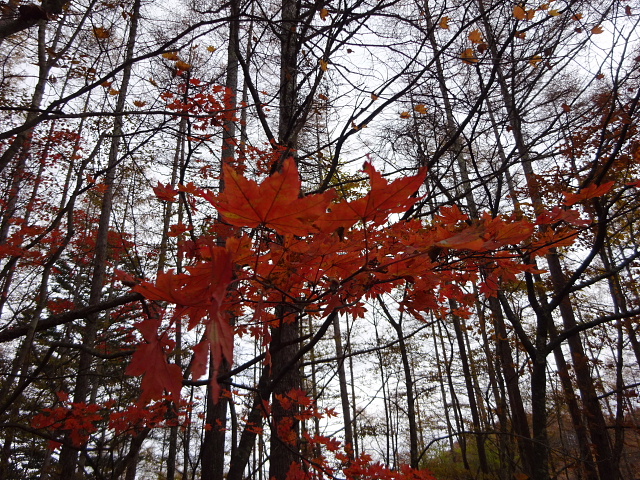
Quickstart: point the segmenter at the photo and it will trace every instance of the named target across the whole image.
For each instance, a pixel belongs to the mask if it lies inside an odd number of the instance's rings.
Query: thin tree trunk
[[[95,305],[101,300],[108,255],[108,235],[110,224],[110,218],[114,192],[114,184],[119,156],[118,152],[123,132],[124,116],[118,114],[115,118],[109,154],[107,170],[104,180],[105,190],[103,195],[94,256],[89,305]],[[93,357],[88,350],[81,350],[77,378],[74,393],[74,403],[85,402],[89,392]],[[77,451],[65,444],[62,449],[59,462],[61,467],[60,480],[67,480],[74,478],[77,461]],[[140,5],[140,0],[134,0],[125,57],[125,61],[129,61],[133,56],[137,33]],[[115,111],[120,113],[124,111],[131,73],[131,64],[127,63],[124,69]],[[83,344],[89,347],[93,346],[98,330],[98,315],[91,315],[87,320],[83,336]]]
[[[415,398],[413,377],[406,344],[402,327],[402,313],[400,313],[400,317],[398,321],[395,320],[384,303],[381,297],[378,298],[379,303],[384,312],[387,319],[396,332],[402,363],[406,390],[407,416],[409,427],[410,466],[417,469],[419,461],[418,431],[417,427],[416,418]]]
[[[238,65],[240,14],[240,0],[231,0],[230,5],[229,40],[227,51],[225,107],[229,111],[223,125],[220,172],[220,191],[224,191],[224,165],[230,165],[234,162],[237,143],[236,138],[236,126],[232,117],[235,110],[238,85]],[[207,402],[206,419],[211,428],[205,432],[203,443],[201,447],[202,480],[214,480],[222,478],[226,464],[225,457],[226,429],[228,405],[230,401],[229,390],[228,386],[220,386],[225,391],[219,397],[217,402],[213,402],[213,389],[210,384],[207,389]],[[225,374],[229,369],[229,365],[225,360],[218,374]],[[224,245],[227,239],[221,237],[217,239],[219,245]],[[209,369],[214,372],[212,361]]]
[[[345,444],[350,446],[346,453],[353,459],[353,447],[354,443],[353,432],[353,427],[351,417],[351,408],[349,400],[349,394],[344,364],[345,362],[344,352],[342,344],[342,339],[339,315],[336,315],[333,323],[336,354],[341,403],[342,407],[345,433]]]
[[[473,377],[470,367],[460,317],[454,314],[451,315],[459,351],[460,359],[462,365],[469,404],[472,417],[473,427],[476,432],[475,438],[481,470],[484,474],[488,473],[488,465],[484,442],[484,436],[482,433],[482,427],[473,382]],[[456,310],[457,306],[453,300],[450,300],[452,310]]]

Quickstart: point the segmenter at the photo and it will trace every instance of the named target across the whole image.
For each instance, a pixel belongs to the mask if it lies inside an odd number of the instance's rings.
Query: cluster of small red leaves
[[[168,398],[146,405],[131,405],[123,410],[112,410],[116,402],[110,401],[100,404],[73,403],[69,401],[69,396],[64,392],[57,392],[60,405],[52,408],[46,408],[32,419],[32,427],[40,429],[49,429],[55,432],[68,433],[71,440],[75,446],[81,446],[87,444],[91,434],[97,431],[100,424],[108,421],[108,428],[113,430],[115,435],[130,434],[136,434],[144,428],[152,428],[160,426],[169,426],[183,425],[187,422],[186,409],[175,410],[176,405],[171,403]],[[57,448],[61,445],[57,442],[51,442],[51,448]],[[169,415],[169,408],[175,409]]]
[[[307,434],[306,439],[311,444],[325,447],[327,451],[333,454],[335,462],[329,461],[324,454],[312,459],[293,463],[287,475],[287,480],[315,480],[336,478],[336,473],[341,472],[347,480],[373,479],[380,480],[435,480],[434,476],[427,470],[413,469],[407,465],[402,465],[399,470],[394,470],[383,464],[373,461],[370,455],[363,453],[354,459],[350,447],[342,448],[339,442],[334,439],[322,436],[311,436]]]
[[[281,408],[293,411],[293,418],[303,421],[313,418],[322,418],[325,416],[330,416],[332,412],[324,411],[320,411],[317,407],[315,402],[309,397],[305,391],[297,388],[295,388],[284,394],[276,394],[275,396],[278,401]]]
[[[225,86],[204,84],[198,79],[190,79],[188,83],[182,84],[179,88],[181,95],[175,95],[170,92],[164,92],[161,96],[167,103],[167,108],[185,114],[196,117],[193,127],[198,130],[205,130],[211,126],[221,126],[225,121],[232,120],[237,120],[235,117],[235,111],[231,106],[231,94]],[[188,92],[188,96],[183,95],[184,92]]]
[[[86,265],[90,265],[94,255],[97,237],[97,230],[95,226],[98,222],[98,218],[88,212],[78,208],[74,213],[74,224],[76,227],[76,232],[70,243],[71,253],[74,257],[74,261]],[[109,256],[107,261],[111,264],[118,264],[124,258],[128,258],[136,243],[131,240],[130,234],[111,229],[108,231]]]
[[[265,142],[265,148],[260,148],[250,145],[246,145],[238,151],[239,167],[234,171],[244,173],[244,169],[243,165],[253,165],[257,174],[268,174],[276,163],[286,154],[287,148],[280,145],[272,145]]]
[[[640,187],[640,142],[638,138],[639,129],[635,109],[635,89],[631,88],[628,92],[601,92],[593,96],[590,103],[582,116],[583,126],[574,130],[565,144],[561,146],[560,152],[570,159],[574,170],[568,173],[573,180],[580,183],[580,187],[574,191],[563,192],[565,197],[564,205],[571,206],[580,204],[586,212],[590,211],[590,199],[605,196],[621,198],[626,194],[628,201],[633,202],[638,198],[635,189]],[[628,193],[623,190],[633,189]]]
[[[158,401],[146,406],[132,405],[121,411],[112,412],[109,416],[109,428],[113,429],[117,435],[128,433],[134,434],[140,431],[144,428],[153,428],[159,425],[173,426],[181,424],[181,419],[179,415],[174,415],[172,420],[167,420],[170,403],[166,401]]]
[[[63,392],[58,393],[59,400],[63,403],[61,406],[43,409],[42,413],[35,415],[32,420],[32,427],[40,429],[51,429],[55,431],[61,431],[69,434],[71,440],[75,446],[81,446],[87,443],[90,435],[98,429],[97,424],[104,420],[104,409],[107,405],[103,406],[96,404],[87,404],[83,402],[76,403],[68,402],[68,395]]]
[[[300,462],[293,462],[287,475],[287,480],[311,480],[332,479],[340,472],[349,480],[373,479],[388,480],[436,480],[427,470],[415,470],[404,465],[399,471],[395,471],[377,462],[373,462],[371,457],[365,453],[355,458],[350,445],[342,446],[340,441],[334,438],[321,435],[311,435],[305,431],[303,435],[306,446],[305,450],[309,452],[321,452],[312,458],[305,458]],[[277,428],[278,438],[289,445],[297,445],[298,438],[293,427],[293,418],[304,419],[305,413],[300,418],[298,410],[306,411],[308,415],[319,418],[332,415],[333,411],[321,412],[317,407],[315,401],[311,398],[301,389],[293,389],[286,393],[276,396],[282,407],[295,413],[290,417],[283,418]]]
[[[9,221],[16,227],[6,240],[0,244],[0,259],[7,257],[19,257],[30,263],[37,263],[42,261],[45,257],[44,253],[33,248],[40,246],[40,242],[36,243],[33,242],[34,238],[43,234],[45,230],[44,226],[31,225],[27,225],[22,218],[15,217]]]

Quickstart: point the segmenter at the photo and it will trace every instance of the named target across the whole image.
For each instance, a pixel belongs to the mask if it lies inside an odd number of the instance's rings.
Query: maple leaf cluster
[[[90,435],[98,429],[98,423],[102,421],[104,417],[101,411],[103,407],[96,404],[87,404],[83,402],[72,403],[67,401],[69,396],[61,392],[57,395],[63,401],[63,405],[55,407],[43,409],[43,412],[33,417],[32,422],[32,427],[40,429],[48,429],[64,431],[68,433],[73,445],[78,446],[86,445]]]
[[[289,157],[279,171],[259,182],[247,178],[231,166],[225,166],[223,173],[225,190],[217,195],[194,187],[190,192],[210,202],[220,214],[224,223],[224,246],[217,246],[215,234],[200,239],[189,248],[196,263],[180,274],[171,271],[159,274],[155,283],[144,282],[134,289],[148,299],[175,305],[171,320],[184,316],[189,318],[189,330],[203,324],[207,335],[195,348],[191,369],[194,379],[206,374],[208,354],[212,355],[214,383],[222,360],[232,363],[234,335],[250,333],[265,342],[269,340],[269,329],[303,312],[316,317],[325,317],[336,311],[357,317],[365,314],[365,301],[401,288],[405,291],[398,307],[420,319],[426,311],[443,316],[450,314],[451,298],[458,304],[457,314],[463,315],[474,299],[465,292],[465,285],[478,284],[485,295],[496,295],[502,284],[517,281],[518,274],[537,271],[521,258],[541,255],[557,241],[557,229],[537,228],[542,225],[564,225],[562,237],[566,242],[573,242],[580,223],[579,213],[565,206],[533,221],[523,218],[483,215],[473,222],[455,206],[442,208],[430,224],[420,220],[390,221],[393,215],[404,213],[419,200],[418,191],[425,181],[426,171],[421,169],[416,175],[388,181],[369,162],[363,167],[371,185],[367,194],[353,200],[339,199],[334,190],[304,196],[295,159]],[[160,398],[166,390],[178,400],[182,382],[180,367],[167,363],[166,356],[173,347],[160,330],[161,318],[144,320],[137,326],[145,340],[134,357],[128,371],[131,375],[143,375],[141,402]],[[277,317],[275,307],[288,304],[289,317]],[[251,319],[245,325],[239,320],[231,327],[230,317]],[[584,191],[581,198],[601,192]]]

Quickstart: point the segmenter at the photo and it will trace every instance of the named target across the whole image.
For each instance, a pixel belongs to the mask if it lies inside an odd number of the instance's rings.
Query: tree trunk
[[[108,234],[110,226],[110,218],[114,192],[114,184],[119,157],[119,148],[123,134],[124,116],[116,114],[113,130],[108,160],[107,172],[104,179],[105,190],[102,198],[101,211],[97,234],[90,294],[88,306],[100,303],[106,270],[108,251]],[[85,402],[90,388],[93,355],[86,350],[82,350],[80,356],[76,383],[74,391],[74,403]],[[67,445],[63,445],[59,462],[61,467],[60,480],[74,479],[77,461],[77,450]],[[133,57],[135,44],[137,39],[137,30],[141,0],[134,0],[125,57],[126,62]],[[131,65],[129,62],[124,69],[115,112],[121,114],[124,110],[131,73]],[[93,314],[87,320],[83,335],[83,344],[89,347],[93,346],[98,330],[98,314]]]
[[[353,459],[353,449],[354,445],[353,428],[351,417],[351,409],[349,401],[349,394],[345,369],[345,358],[343,349],[339,315],[336,315],[333,323],[336,354],[341,403],[343,412],[343,417],[345,433],[345,445],[351,446],[347,451],[348,455]]]

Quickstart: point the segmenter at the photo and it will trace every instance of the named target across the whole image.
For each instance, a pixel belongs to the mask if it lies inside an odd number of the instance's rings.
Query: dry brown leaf
[[[483,42],[483,37],[481,31],[477,29],[471,32],[468,37],[469,39],[472,43],[478,44]]]
[[[463,62],[468,64],[477,63],[478,61],[475,54],[474,50],[471,48],[466,48],[461,54],[461,58]]]

